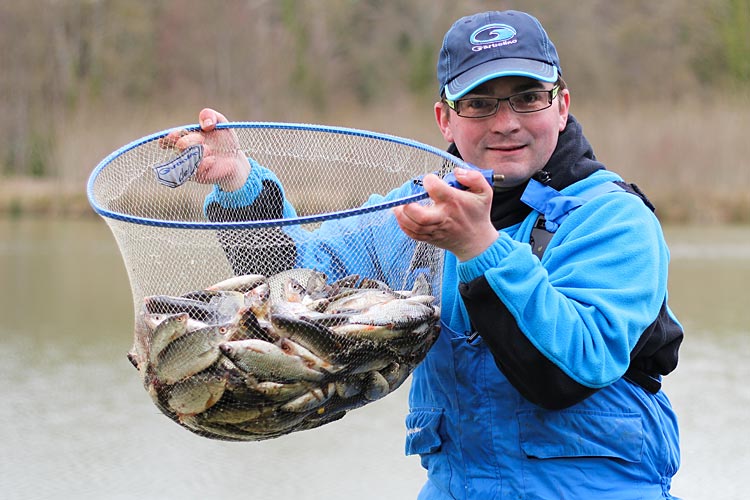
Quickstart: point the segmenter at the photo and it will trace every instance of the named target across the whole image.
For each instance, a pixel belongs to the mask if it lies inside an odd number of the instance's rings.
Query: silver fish
[[[233,291],[245,293],[253,289],[262,284],[267,282],[266,276],[255,274],[250,274],[248,275],[235,276],[219,282],[206,288],[206,290],[213,291],[222,290],[229,291]]]
[[[416,276],[411,292],[412,292],[411,296],[422,295],[432,295],[432,286],[426,275],[422,273]]]
[[[240,368],[262,379],[270,379],[275,381],[296,380],[318,381],[323,379],[324,374],[307,366],[304,360],[296,356],[290,355],[276,345],[259,339],[242,340],[222,343],[219,348],[223,354],[229,358]]]
[[[435,318],[435,310],[430,306],[417,301],[406,299],[400,300],[393,300],[373,305],[369,307],[361,313],[357,314],[353,314],[350,318],[350,323],[366,324],[380,326],[385,326],[393,330],[403,329],[412,327],[428,321],[432,318]]]
[[[175,314],[142,313],[142,318],[145,325],[152,331],[154,330],[167,318]],[[187,331],[191,331],[209,326],[208,324],[188,317],[187,322]]]
[[[307,321],[293,315],[276,313],[271,315],[271,322],[280,337],[289,339],[309,350],[320,358],[331,364],[338,364],[339,356],[352,342],[347,337],[343,336],[324,326]]]
[[[280,409],[284,411],[296,413],[301,412],[308,412],[321,406],[327,401],[328,401],[335,392],[335,386],[333,381],[325,386],[314,388],[302,395],[280,406]]]
[[[332,299],[323,312],[331,314],[342,313],[349,313],[355,311],[361,311],[369,308],[375,305],[389,302],[395,300],[397,297],[392,291],[384,289],[364,289],[340,294]]]
[[[367,339],[378,342],[385,342],[400,338],[408,333],[409,329],[394,329],[387,325],[380,325],[357,323],[347,323],[345,324],[330,327],[337,333],[350,336],[357,338]]]
[[[172,386],[167,399],[167,404],[174,412],[180,416],[189,415],[195,415],[204,411],[210,408],[220,400],[224,393],[227,383],[227,375],[221,376],[215,373],[206,372],[195,375],[177,383]]]
[[[228,326],[228,333],[225,337],[225,340],[230,341],[256,338],[272,342],[276,341],[278,337],[273,331],[270,324],[264,320],[262,324],[251,307],[247,306],[239,310]]]
[[[363,387],[362,380],[357,377],[349,377],[341,379],[335,381],[335,390],[337,395],[341,398],[348,398],[353,397],[361,393]]]
[[[304,347],[286,338],[281,338],[278,344],[280,348],[289,354],[296,356],[302,359],[308,367],[320,371],[324,371],[328,372],[335,371],[335,367],[329,362],[320,358]]]
[[[219,345],[224,339],[218,327],[208,327],[186,333],[169,343],[156,358],[153,364],[157,379],[166,384],[172,384],[196,374],[214,364],[220,357]]]
[[[278,402],[285,402],[295,398],[309,391],[311,387],[309,382],[293,382],[287,383],[267,381],[251,384],[247,384],[250,388],[260,394],[267,399]]]
[[[245,303],[258,318],[266,318],[270,307],[270,286],[267,281],[253,288],[244,294],[245,298]]]
[[[316,270],[304,268],[296,268],[294,269],[286,270],[269,277],[267,281],[270,288],[270,300],[272,304],[274,304],[282,301],[286,301],[285,288],[289,279],[293,279],[300,283],[307,283],[316,272]]]
[[[199,419],[196,420],[196,423],[231,424],[239,424],[251,421],[261,417],[266,410],[260,406],[233,405],[225,404],[214,405],[214,406],[201,414]]]
[[[156,325],[151,334],[148,344],[149,359],[150,363],[155,364],[158,362],[158,358],[166,347],[172,342],[181,336],[187,333],[189,315],[186,313],[178,313],[180,314],[167,315],[163,317],[159,315],[160,320]],[[147,319],[145,319],[148,325],[151,322]]]
[[[380,280],[372,278],[363,278],[359,284],[359,288],[366,289],[373,289],[390,291],[391,287],[386,283]]]
[[[260,418],[238,425],[240,429],[249,433],[259,438],[276,436],[286,434],[292,432],[300,423],[304,421],[307,415],[306,413],[285,412],[280,410],[277,410],[272,413]]]
[[[229,441],[249,441],[256,440],[255,436],[232,424],[217,422],[212,422],[205,419],[201,413],[200,415],[182,417],[179,421],[184,427],[199,435],[213,439]]]
[[[398,388],[408,377],[412,371],[412,367],[405,363],[394,362],[380,371],[380,372],[388,383],[390,392],[391,392]]]
[[[365,398],[371,401],[374,401],[387,395],[390,391],[390,385],[384,376],[379,371],[372,371],[367,374],[364,384],[363,394]]]
[[[207,323],[215,322],[216,318],[216,310],[208,303],[198,300],[181,297],[176,297],[164,295],[147,296],[144,300],[144,305],[147,312],[154,314],[175,314],[184,312],[189,314],[191,318]]]

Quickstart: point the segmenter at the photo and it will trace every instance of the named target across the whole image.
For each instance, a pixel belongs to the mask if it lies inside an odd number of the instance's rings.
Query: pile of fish
[[[177,423],[204,437],[238,441],[269,439],[300,430],[311,429],[342,418],[346,412],[382,398],[399,387],[431,348],[439,332],[439,310],[427,279],[419,275],[411,290],[395,290],[379,281],[354,275],[329,283],[325,274],[308,269],[294,269],[271,276],[253,275],[238,276],[180,296],[155,295],[146,297],[136,321],[134,346],[127,356],[140,373],[145,387],[158,408]]]

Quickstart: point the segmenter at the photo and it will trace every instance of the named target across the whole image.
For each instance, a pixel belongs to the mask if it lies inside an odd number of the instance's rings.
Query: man
[[[556,49],[537,19],[520,11],[484,12],[458,20],[446,34],[437,66],[441,97],[434,108],[437,123],[452,152],[469,163],[497,174],[494,189],[477,170],[456,170],[455,177],[466,189],[455,189],[433,174],[423,179],[433,205],[411,204],[394,209],[398,224],[408,237],[446,249],[440,337],[413,374],[407,429],[406,454],[419,454],[428,474],[420,499],[646,499],[671,498],[670,483],[679,466],[678,428],[671,405],[661,389],[661,377],[675,368],[682,331],[666,305],[668,252],[658,221],[644,196],[598,162],[577,121],[569,114],[571,97],[564,81]],[[234,157],[226,161],[209,161],[200,167],[199,180],[221,184],[213,202],[248,189],[247,161]],[[203,130],[210,131],[224,116],[208,108],[199,114]]]

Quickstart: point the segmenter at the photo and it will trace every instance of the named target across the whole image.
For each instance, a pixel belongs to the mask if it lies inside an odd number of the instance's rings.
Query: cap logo
[[[514,28],[506,24],[494,23],[483,26],[473,32],[470,38],[470,42],[475,46],[471,48],[474,51],[479,51],[488,48],[495,47],[517,43],[517,39],[514,39],[517,33]]]

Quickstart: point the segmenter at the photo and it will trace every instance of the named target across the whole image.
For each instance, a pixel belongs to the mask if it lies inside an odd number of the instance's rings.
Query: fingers
[[[410,204],[394,207],[393,211],[397,221],[402,230],[411,238],[421,241],[429,241],[434,238],[440,227],[442,220],[440,213],[436,211],[434,207],[427,207],[414,202]]]
[[[157,144],[163,149],[175,148],[178,140],[184,135],[188,133],[185,129],[181,129],[179,130],[175,130],[171,132],[164,137],[160,138]]]
[[[196,132],[187,133],[181,137],[176,141],[175,146],[181,151],[191,146],[199,144],[203,144],[205,141],[205,137],[203,134]]]
[[[164,149],[175,149],[181,152],[188,148],[199,144],[203,145],[203,156],[194,177],[198,183],[217,184],[225,191],[235,191],[243,187],[250,172],[250,165],[240,148],[240,141],[235,131],[231,128],[216,130],[216,124],[221,123],[228,123],[227,118],[221,113],[210,108],[204,108],[199,113],[200,130],[177,129],[170,132],[164,137],[159,139],[158,145]]]
[[[200,111],[199,116],[199,121],[202,131],[210,131],[214,130],[217,123],[227,123],[228,121],[226,117],[222,114],[217,111],[210,108],[205,108]]]
[[[484,177],[479,171],[457,167],[452,171],[459,183],[467,188],[467,190],[478,194],[486,194],[491,195],[492,191],[492,188]]]
[[[194,145],[205,143],[205,136],[197,132],[189,132],[183,129],[173,131],[158,141],[159,146],[164,149],[175,148],[182,150]],[[221,113],[210,108],[203,108],[199,114],[199,121],[202,132],[209,132],[215,130],[217,123],[228,123],[227,118]],[[237,140],[227,141],[235,143]],[[223,148],[214,148],[218,150]]]
[[[441,178],[434,174],[428,174],[423,179],[423,187],[430,197],[434,202],[447,201],[455,194],[455,189],[442,180]]]

